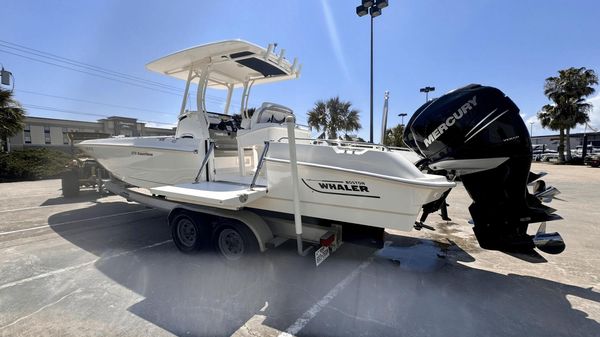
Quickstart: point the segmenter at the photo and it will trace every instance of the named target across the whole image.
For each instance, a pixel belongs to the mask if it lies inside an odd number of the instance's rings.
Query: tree
[[[405,146],[403,142],[403,135],[405,127],[404,125],[400,124],[390,129],[387,129],[385,135],[383,144],[387,146],[403,147]]]
[[[337,139],[339,131],[344,131],[344,135],[347,136],[348,132],[357,131],[362,127],[359,120],[359,111],[351,108],[351,103],[348,101],[341,101],[338,96],[325,101],[320,100],[315,102],[315,106],[307,113],[309,126],[315,128],[319,133],[322,129],[329,139]]]
[[[566,152],[567,160],[571,161],[570,142],[570,130],[580,124],[583,124],[589,121],[589,113],[592,107],[591,104],[585,102],[585,98],[596,92],[592,85],[598,84],[598,78],[595,72],[591,69],[587,69],[584,67],[576,68],[572,67],[564,70],[559,70],[559,76],[555,77],[549,77],[545,80],[544,93],[554,104],[544,106],[538,116],[543,127],[548,127],[553,130],[558,130],[560,134],[559,141],[559,162],[564,162],[564,153]],[[568,140],[566,150],[564,142],[565,134]]]
[[[543,128],[548,128],[555,131],[559,131],[560,135],[559,137],[558,156],[558,162],[564,162],[564,126],[565,124],[561,116],[560,110],[557,105],[547,104],[543,106],[542,111],[538,113],[538,118]]]
[[[12,92],[0,88],[0,142],[6,142],[8,151],[8,138],[13,136],[21,130],[23,129],[23,124],[25,115],[25,111],[19,103],[12,96]]]

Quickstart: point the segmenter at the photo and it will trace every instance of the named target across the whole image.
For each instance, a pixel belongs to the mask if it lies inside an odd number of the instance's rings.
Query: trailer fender
[[[253,212],[249,211],[242,210],[237,212],[238,217],[233,218],[244,223],[254,234],[258,242],[261,253],[262,252],[266,251],[266,243],[272,240],[273,236],[272,232],[270,228],[267,224],[262,217]]]

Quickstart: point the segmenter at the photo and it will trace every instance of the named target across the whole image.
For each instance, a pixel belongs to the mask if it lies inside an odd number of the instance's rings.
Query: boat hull
[[[205,151],[204,142],[194,139],[167,137],[133,137],[131,138],[117,138],[90,140],[79,143],[78,147],[94,158],[116,178],[132,185],[145,188],[182,183],[192,181],[195,177],[201,164]]]
[[[423,205],[441,197],[444,192],[456,185],[442,176],[423,174],[411,162],[405,153],[370,149],[349,149],[342,146],[325,146],[305,144],[297,144],[297,150],[301,215],[327,220],[401,230],[410,230]],[[150,188],[185,184],[194,180],[205,152],[204,145],[192,139],[158,138],[88,140],[79,146],[96,159],[117,178],[135,186]],[[266,185],[266,194],[255,200],[249,200],[238,206],[275,212],[293,214],[293,195],[290,170],[289,147],[287,143],[272,142],[258,181],[260,185]],[[216,207],[202,200],[192,201],[184,199],[188,202]],[[253,176],[238,176],[242,184]],[[230,166],[237,167],[236,157],[231,157],[232,161]],[[194,198],[183,189],[182,196]],[[208,167],[213,167],[215,162],[211,160]]]
[[[297,152],[298,157],[299,193],[302,215],[324,219],[401,230],[411,230],[415,220],[421,209],[423,204],[439,199],[443,193],[456,185],[442,176],[423,174],[402,154],[385,151],[377,151],[345,152],[336,147],[324,146],[298,145]],[[293,195],[287,144],[274,143],[271,148],[266,164],[268,191],[266,196],[247,205],[249,207],[284,213],[293,213]],[[362,156],[361,160],[356,156]]]

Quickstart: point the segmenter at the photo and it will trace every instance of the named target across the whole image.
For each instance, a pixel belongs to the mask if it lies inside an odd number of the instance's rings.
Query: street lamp
[[[2,67],[1,71],[0,69],[1,84],[4,85],[10,85],[10,77],[11,73],[8,71],[7,71]]]
[[[533,126],[534,122],[530,122],[530,138],[534,137],[533,136]]]
[[[401,113],[397,115],[401,117],[401,125],[405,126],[404,125],[404,122],[403,121],[405,116],[407,116],[407,113]]]
[[[420,92],[424,92],[426,95],[426,101],[424,102],[428,102],[428,93],[434,91],[435,91],[435,87],[425,86],[427,87],[420,88]]]
[[[373,19],[378,16],[382,14],[381,10],[389,5],[388,0],[362,0],[362,4],[356,7],[356,14],[360,17],[365,16],[368,12],[371,17],[370,34],[371,32],[370,39],[370,143],[373,143]]]

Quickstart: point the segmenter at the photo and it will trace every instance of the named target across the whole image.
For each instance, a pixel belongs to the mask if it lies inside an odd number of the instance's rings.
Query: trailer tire
[[[253,232],[243,223],[235,221],[231,221],[217,227],[214,232],[212,240],[216,253],[229,263],[237,263],[241,261],[247,261],[251,257],[257,254],[260,250],[257,240]]]
[[[204,247],[207,240],[209,232],[207,229],[208,225],[202,227],[201,218],[190,212],[182,211],[169,218],[169,223],[170,225],[172,238],[176,246],[181,252],[188,253],[194,253]]]
[[[70,170],[63,173],[61,179],[61,184],[63,196],[66,198],[78,197],[79,193],[79,176],[77,172],[73,170]]]

